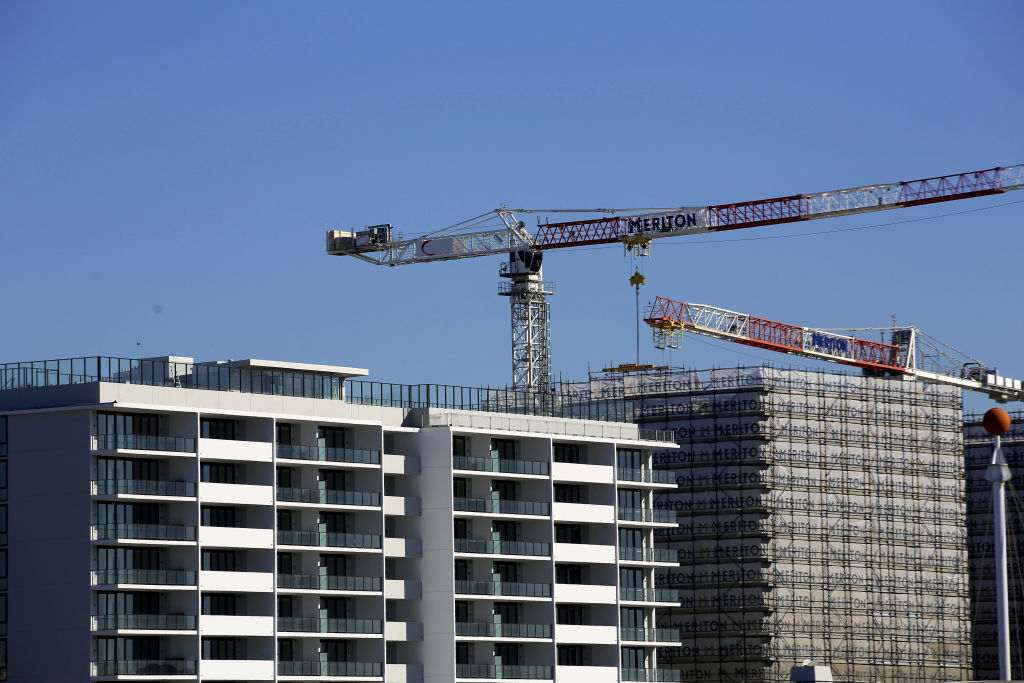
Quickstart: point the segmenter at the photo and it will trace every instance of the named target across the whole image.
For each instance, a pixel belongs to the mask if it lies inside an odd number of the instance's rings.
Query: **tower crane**
[[[351,256],[379,265],[393,266],[503,254],[508,254],[508,261],[502,264],[498,275],[508,279],[499,286],[499,294],[509,297],[511,305],[514,388],[547,393],[552,387],[550,340],[550,309],[547,297],[555,293],[554,283],[542,281],[543,251],[620,242],[636,256],[647,256],[652,239],[698,234],[834,217],[991,195],[1024,188],[1024,164],[924,179],[712,206],[659,209],[616,209],[548,210],[500,208],[455,225],[407,239],[396,232],[391,224],[380,224],[353,231],[328,230],[325,248],[328,254]],[[532,235],[516,214],[556,212],[583,214],[619,214],[592,219],[540,224]],[[501,220],[497,227],[483,227],[495,218]]]
[[[1021,380],[1000,376],[996,370],[911,326],[880,328],[843,328],[844,333],[862,330],[882,330],[889,333],[889,343],[878,342],[838,333],[830,329],[817,329],[774,321],[707,305],[681,302],[658,296],[648,309],[644,321],[654,330],[655,346],[659,348],[674,348],[680,345],[682,335],[687,332],[764,349],[857,367],[870,374],[912,377],[925,382],[944,384],[984,393],[998,402],[1024,401],[1024,385]]]

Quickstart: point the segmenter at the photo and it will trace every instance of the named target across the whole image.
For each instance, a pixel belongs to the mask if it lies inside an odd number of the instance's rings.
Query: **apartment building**
[[[556,680],[564,683],[680,680],[658,660],[658,647],[680,645],[678,630],[657,627],[660,611],[677,602],[677,593],[655,584],[655,572],[675,565],[675,552],[654,547],[655,531],[674,527],[674,514],[654,508],[654,495],[675,486],[673,478],[652,468],[652,450],[669,448],[665,435],[607,418],[624,412],[611,401],[571,402],[513,392],[435,385],[395,385],[361,381],[365,369],[251,360],[201,363],[182,357],[137,360],[92,357],[0,365],[0,619],[0,645],[6,678],[18,682],[92,680],[187,681],[426,681]]]
[[[992,455],[994,440],[982,427],[983,414],[964,416],[964,443],[966,460],[968,545],[974,674],[976,680],[999,680],[998,633],[996,618],[996,591],[993,498],[992,483],[985,477]],[[1006,505],[1008,576],[1008,600],[1011,665],[1011,679],[1016,680],[1024,678],[1024,549],[1024,506],[1017,492],[1024,481],[1024,410],[1010,411],[1011,427],[1001,438],[1001,449],[1011,473]]]

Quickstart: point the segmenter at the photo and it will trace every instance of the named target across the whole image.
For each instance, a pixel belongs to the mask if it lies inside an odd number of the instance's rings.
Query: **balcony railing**
[[[132,675],[196,675],[196,664],[194,660],[172,660],[135,660],[103,661],[93,662],[93,676]]]
[[[453,456],[453,469],[502,473],[537,475],[548,476],[549,468],[547,461],[539,461],[497,458],[486,458],[463,456]]]
[[[357,464],[381,464],[380,451],[364,449],[335,448],[315,446],[276,444],[277,458],[327,462],[339,462]]]
[[[496,499],[474,498],[463,498],[455,497],[453,501],[454,511],[477,512],[495,514],[508,514],[548,516],[550,512],[550,504],[546,502],[536,502]]]
[[[278,676],[318,676],[382,677],[383,664],[379,662],[297,661],[279,661],[277,665]]]
[[[91,618],[92,624],[92,630],[126,630],[130,629],[143,630],[194,630],[196,626],[196,617],[191,615],[132,614],[122,614],[120,615],[96,615]]]
[[[183,586],[196,585],[196,575],[195,571],[176,570],[129,569],[105,569],[92,572],[93,585],[129,584],[168,585]]]
[[[454,551],[459,552],[490,554],[539,556],[550,556],[550,543],[475,539],[457,538],[454,541]]]
[[[190,541],[196,540],[195,526],[154,524],[99,524],[92,527],[94,540],[136,539],[141,540]]]
[[[456,678],[515,679],[552,680],[552,667],[546,666],[502,665],[472,664],[456,664]]]
[[[346,619],[287,617],[279,617],[277,622],[279,632],[333,633],[376,634],[382,633],[382,621],[370,619]]]
[[[621,640],[626,641],[661,642],[674,642],[679,641],[679,633],[678,629],[670,629],[660,628],[654,629],[632,628],[621,628]]]
[[[100,435],[92,435],[92,451],[103,451],[121,449],[157,451],[180,453],[196,453],[195,438],[126,434],[104,434]]]
[[[675,473],[668,471],[633,468],[617,468],[617,478],[621,481],[627,481],[647,483],[655,483],[670,484],[675,483]]]
[[[282,502],[292,502],[339,505],[352,505],[380,507],[380,493],[370,492],[299,488],[277,488],[276,499]]]
[[[373,534],[363,534],[281,530],[277,532],[278,544],[283,545],[292,545],[330,547],[376,549],[381,549],[381,536]]]
[[[619,556],[620,560],[629,561],[674,563],[678,563],[678,555],[676,550],[669,549],[625,547],[619,546]]]
[[[119,494],[195,497],[195,484],[189,482],[179,481],[151,480],[116,479],[92,480],[92,495],[115,495]]]
[[[662,602],[671,603],[679,603],[679,591],[675,589],[640,588],[632,587],[620,587],[620,599],[626,601]]]
[[[463,636],[514,638],[551,638],[551,626],[546,624],[496,623],[488,622],[456,622],[456,635]]]
[[[676,682],[681,681],[681,672],[678,670],[664,669],[636,669],[622,668],[622,681],[635,681],[655,683],[660,682]]]
[[[526,597],[551,597],[551,585],[542,583],[531,583],[496,581],[455,581],[455,592],[463,594]]]
[[[322,590],[371,591],[377,592],[381,591],[381,581],[379,577],[365,576],[338,576],[307,574],[277,574],[277,588],[291,589]]]
[[[676,523],[676,516],[674,511],[640,507],[618,507],[618,519],[622,521],[652,522],[663,523]]]

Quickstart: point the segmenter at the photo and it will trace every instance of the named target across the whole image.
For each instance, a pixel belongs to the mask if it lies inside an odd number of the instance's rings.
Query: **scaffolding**
[[[992,496],[992,484],[984,478],[992,453],[993,439],[982,427],[982,415],[966,415],[964,422],[964,440],[966,457],[968,548],[971,603],[972,647],[975,678],[979,680],[999,680],[999,671],[996,614]],[[1001,436],[1001,449],[1011,472],[1011,479],[1007,486],[1007,512],[1008,604],[1010,623],[1010,645],[1013,680],[1024,678],[1024,559],[1024,503],[1015,484],[1024,481],[1024,411],[1012,411],[1010,430]]]
[[[961,394],[957,389],[904,380],[757,366],[703,371],[680,371],[600,377],[590,383],[622,383],[622,395],[633,400],[641,426],[673,430],[679,449],[654,453],[656,466],[673,471],[681,488],[659,496],[655,506],[677,512],[679,528],[660,530],[659,544],[677,551],[681,567],[659,571],[658,583],[680,590],[681,606],[666,611],[661,626],[680,629],[682,646],[660,650],[658,659],[683,672],[683,680],[788,682],[791,667],[806,659],[831,667],[837,679],[853,683],[970,679],[970,649]]]

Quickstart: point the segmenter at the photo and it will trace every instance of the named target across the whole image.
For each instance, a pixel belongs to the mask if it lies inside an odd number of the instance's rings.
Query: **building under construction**
[[[961,391],[907,380],[765,367],[699,371],[670,371],[591,378],[590,394],[633,398],[638,421],[647,426],[673,430],[680,448],[655,454],[657,464],[675,473],[680,489],[660,496],[659,505],[678,514],[679,528],[659,530],[662,545],[677,550],[681,567],[665,571],[659,583],[680,589],[681,607],[663,613],[661,626],[680,628],[682,645],[659,652],[687,681],[789,681],[790,668],[807,660],[831,667],[837,679],[849,682],[964,680],[971,676]]]
[[[964,424],[964,439],[966,452],[968,549],[973,632],[972,637],[975,678],[982,680],[995,680],[999,678],[998,648],[997,643],[993,518],[992,503],[992,483],[985,478],[987,466],[991,462],[993,438],[982,428],[982,415],[967,415]],[[1013,680],[1024,678],[1024,572],[1021,565],[1024,548],[1024,512],[1019,494],[1013,485],[1024,480],[1024,411],[1011,412],[1011,428],[1001,438],[1001,448],[1012,475],[1007,492],[1007,548],[1009,587],[1010,649]]]

